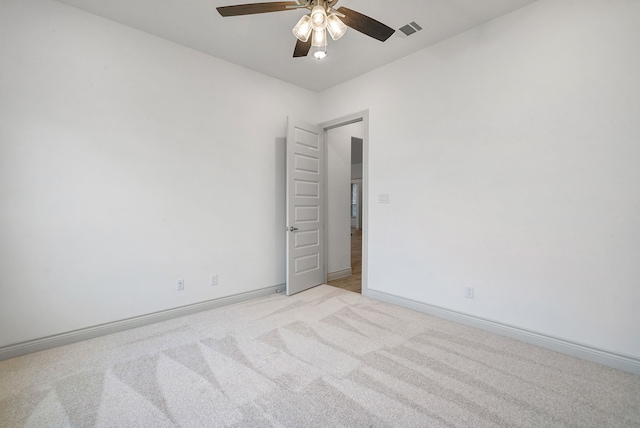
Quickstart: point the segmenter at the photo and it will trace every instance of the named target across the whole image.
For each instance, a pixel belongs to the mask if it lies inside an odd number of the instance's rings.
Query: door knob
[[[287,230],[292,231],[297,231],[298,229],[298,228],[291,226],[288,228],[287,229]]]

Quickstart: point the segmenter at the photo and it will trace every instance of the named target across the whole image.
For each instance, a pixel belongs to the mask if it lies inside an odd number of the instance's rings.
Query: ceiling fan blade
[[[395,32],[395,30],[380,22],[360,13],[345,7],[341,7],[336,10],[346,16],[340,20],[346,25],[364,34],[384,42]]]
[[[306,57],[311,47],[311,43],[312,43],[311,37],[310,36],[307,42],[303,42],[297,39],[297,41],[294,50],[293,56],[294,58],[299,57]]]
[[[290,10],[294,10],[300,6],[297,1],[285,1],[281,2],[270,2],[246,4],[236,5],[217,7],[218,12],[224,17],[255,14]]]

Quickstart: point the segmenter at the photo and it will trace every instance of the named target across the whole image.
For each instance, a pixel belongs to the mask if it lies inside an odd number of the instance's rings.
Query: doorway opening
[[[327,264],[327,284],[350,291],[360,293],[366,292],[367,197],[366,162],[368,158],[366,141],[368,134],[368,119],[367,112],[363,112],[322,125],[325,131],[326,169],[326,232],[327,240],[325,260]]]
[[[351,266],[352,270],[351,275],[327,281],[327,284],[336,287],[358,293],[362,293],[362,230],[357,230],[353,229],[350,241],[351,251]]]

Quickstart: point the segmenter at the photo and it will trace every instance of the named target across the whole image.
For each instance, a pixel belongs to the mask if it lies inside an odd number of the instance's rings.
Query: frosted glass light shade
[[[302,42],[306,42],[311,34],[312,28],[311,23],[311,19],[309,15],[305,15],[301,17],[301,18],[293,29],[293,33],[296,37],[296,38]]]
[[[312,42],[312,46],[315,47],[326,47],[327,43],[326,35],[326,31],[324,29],[322,30],[315,30],[313,31]]]
[[[312,10],[310,15],[311,19],[311,24],[314,30],[317,31],[326,29],[327,23],[327,16],[325,11],[322,6],[315,6]]]
[[[324,47],[314,47],[313,56],[317,59],[319,60],[325,57],[326,57],[327,53],[326,46],[322,46]]]
[[[327,17],[327,28],[331,37],[334,41],[339,39],[345,34],[347,30],[347,26],[339,19],[337,15],[332,14]]]

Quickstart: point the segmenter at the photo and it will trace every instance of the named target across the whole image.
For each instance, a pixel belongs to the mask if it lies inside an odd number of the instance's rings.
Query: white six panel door
[[[323,283],[325,279],[324,264],[324,200],[323,182],[324,178],[324,161],[323,132],[320,127],[296,121],[289,118],[287,140],[287,222],[286,226],[287,240],[287,280],[286,287],[287,295],[291,295]]]

